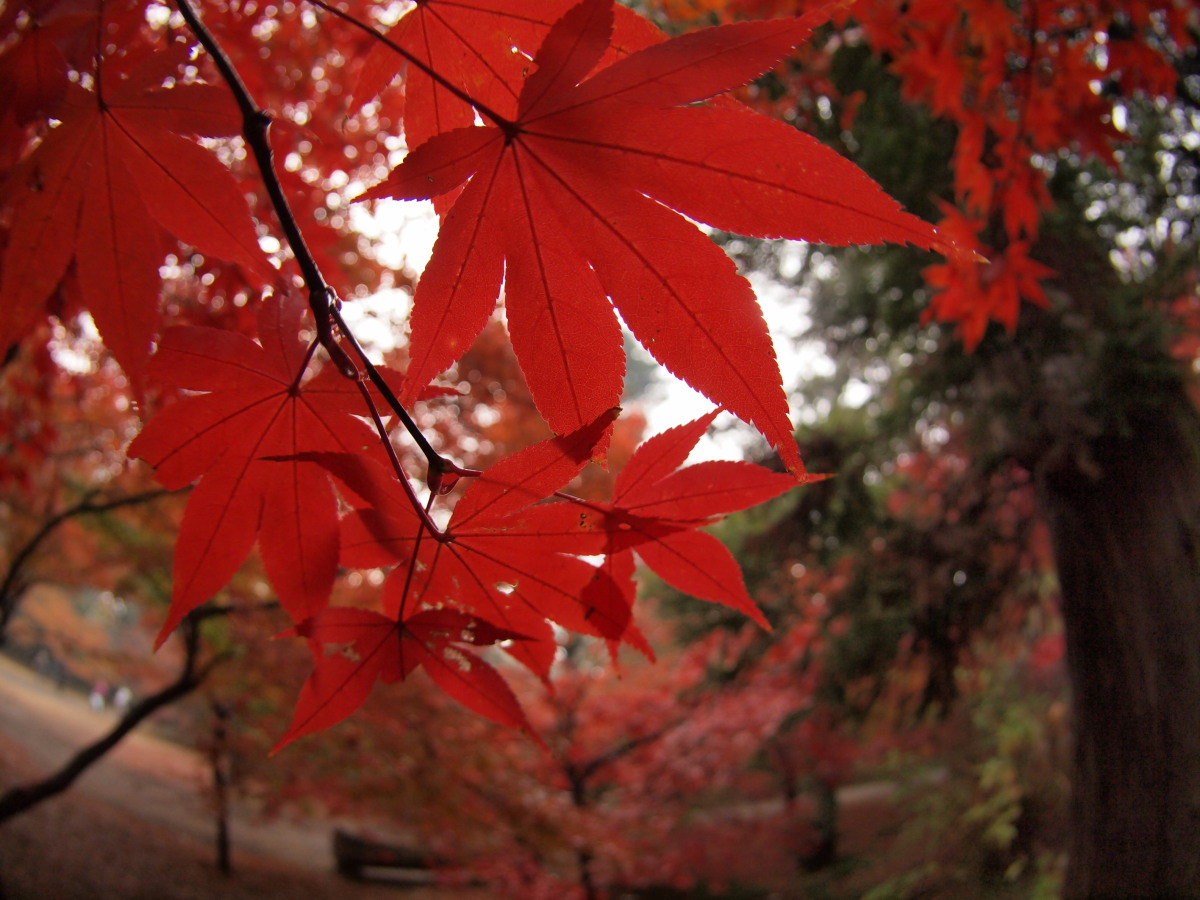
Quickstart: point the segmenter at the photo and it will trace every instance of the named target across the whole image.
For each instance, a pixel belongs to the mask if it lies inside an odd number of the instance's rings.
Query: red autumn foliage
[[[1019,3],[981,2],[968,5],[929,1],[858,0],[831,13],[838,28],[832,48],[843,42],[869,47],[899,79],[903,100],[924,105],[933,115],[957,126],[953,156],[954,206],[944,205],[939,232],[965,249],[928,270],[929,284],[936,289],[926,319],[955,323],[967,350],[978,345],[990,320],[1014,330],[1022,300],[1044,306],[1047,301],[1041,284],[1055,273],[1027,256],[1053,203],[1047,185],[1054,157],[1064,149],[1113,165],[1115,150],[1137,136],[1119,127],[1113,113],[1113,97],[1174,98],[1178,76],[1173,57],[1194,42],[1194,4],[1187,0],[1091,0],[1081,3],[1037,0]],[[658,0],[658,5],[677,20],[715,19],[727,22],[789,15],[822,5],[819,0],[738,0],[713,4],[703,0]],[[776,69],[786,85],[781,102],[792,105],[797,97],[816,96],[836,101],[847,129],[861,97],[840,97],[828,68],[829,56],[820,47],[801,51],[802,65]],[[754,104],[769,108],[770,100],[760,95]]]
[[[771,68],[832,13],[836,3],[795,19],[732,24],[667,40],[644,20],[608,1],[463,5],[420,3],[384,36],[366,6],[289,15],[217,3],[212,10],[115,2],[81,12],[49,3],[4,13],[5,69],[18,75],[5,122],[4,344],[22,340],[44,315],[88,311],[127,376],[147,420],[129,453],[150,463],[164,487],[193,485],[176,547],[173,600],[160,638],[221,588],[256,545],[293,629],[313,646],[315,667],[286,740],[346,717],[378,680],[399,681],[421,666],[452,696],[492,719],[523,727],[525,718],[480,649],[496,645],[546,679],[558,645],[549,623],[653,653],[632,618],[634,554],[677,588],[740,610],[765,625],[730,554],[700,527],[810,479],[796,449],[774,352],[750,285],[686,217],[724,230],[845,244],[896,241],[943,248],[933,228],[903,211],[857,168],[817,142],[720,95]],[[434,255],[415,292],[405,379],[372,364],[340,317],[336,290],[362,257],[342,247],[347,195],[375,181],[365,198],[435,198],[442,220]],[[603,462],[621,394],[624,363],[618,314],[653,356],[720,406],[757,427],[783,458],[791,477],[743,463],[683,464],[713,416],[652,439],[632,456],[608,503],[563,492],[589,461]],[[503,282],[507,328],[537,409],[555,435],[477,472],[435,451],[409,414],[433,394],[428,383],[463,356],[492,314]],[[371,610],[328,606],[339,567],[389,568],[381,599]],[[312,80],[281,67],[260,51],[279,29],[294,36]],[[166,252],[177,271],[198,281],[159,303]],[[385,151],[397,148],[400,129],[411,152],[388,173]],[[405,469],[423,454],[428,469],[424,493]],[[415,457],[392,446],[404,429],[417,446]],[[264,99],[281,122],[267,135]],[[404,102],[389,83],[400,75]]]

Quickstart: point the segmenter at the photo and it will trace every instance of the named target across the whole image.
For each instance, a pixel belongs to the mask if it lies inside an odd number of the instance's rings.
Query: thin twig
[[[474,477],[481,474],[478,470],[461,467],[435,450],[423,434],[376,367],[371,362],[341,316],[340,310],[333,308],[330,313],[342,334],[362,363],[368,379],[380,393],[391,411],[399,417],[405,428],[425,457],[428,465],[427,481],[431,490],[437,494],[442,478],[447,473],[460,477]]]
[[[329,286],[304,238],[276,171],[268,135],[272,117],[256,103],[233,63],[211,31],[203,24],[188,0],[176,0],[176,4],[188,25],[211,57],[233,94],[243,116],[243,136],[253,154],[272,206],[282,226],[287,243],[302,272],[317,330],[319,343],[323,346],[333,363],[344,376],[361,381],[363,373],[379,391],[428,461],[428,482],[435,493],[447,472],[461,477],[476,474],[471,470],[463,469],[437,452],[390,389],[374,364],[366,357],[339,312],[340,303],[334,290]],[[361,369],[338,342],[333,326],[335,322],[339,331],[355,351],[362,365]],[[388,436],[385,430],[380,430],[380,440],[387,445]]]
[[[421,502],[405,472],[403,465],[390,441],[385,438],[382,442],[384,450],[402,488],[422,523],[439,542],[446,542],[450,539],[436,526],[429,514],[427,507]],[[374,401],[366,384],[359,380],[358,385],[377,432],[385,437],[387,432]],[[435,494],[431,490],[431,497]]]
[[[197,666],[199,654],[199,637],[196,619],[189,617],[184,620],[185,657],[183,665],[175,681],[153,694],[147,696],[128,710],[107,734],[80,750],[56,772],[34,783],[12,788],[0,797],[0,824],[65,791],[85,772],[101,759],[141,722],[158,710],[193,692],[225,657],[216,656],[203,666]]]
[[[64,523],[77,516],[101,514],[125,507],[150,502],[172,492],[164,489],[156,489],[98,502],[93,501],[94,494],[88,494],[83,499],[45,520],[39,529],[16,552],[10,561],[0,582],[0,645],[4,644],[8,621],[15,610],[24,585],[19,583],[29,560],[51,534]]]

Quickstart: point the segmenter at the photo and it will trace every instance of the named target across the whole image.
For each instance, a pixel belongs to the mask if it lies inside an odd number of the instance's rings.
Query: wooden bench
[[[433,869],[446,863],[439,857],[413,848],[373,840],[355,835],[341,829],[335,829],[333,836],[333,850],[337,872],[344,877],[357,880],[385,880],[416,884],[425,884],[434,880]],[[386,870],[381,873],[369,870]]]

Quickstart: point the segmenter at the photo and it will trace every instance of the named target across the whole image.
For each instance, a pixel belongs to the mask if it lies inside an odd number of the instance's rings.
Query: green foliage
[[[960,671],[960,679],[973,683],[946,735],[954,754],[924,783],[918,781],[905,802],[913,813],[899,835],[893,852],[916,860],[863,896],[871,900],[899,900],[924,895],[936,884],[938,896],[960,896],[982,884],[989,897],[1056,897],[1064,861],[1068,729],[1062,687],[1037,683],[1026,664],[1002,663],[970,672]]]

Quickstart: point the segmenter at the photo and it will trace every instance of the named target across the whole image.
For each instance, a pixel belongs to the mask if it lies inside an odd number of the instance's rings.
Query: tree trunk
[[[1129,418],[1125,434],[1092,440],[1089,456],[1041,473],[1037,485],[1052,535],[1060,582],[1073,703],[1075,745],[1066,898],[1200,898],[1200,416],[1185,396]]]
[[[214,701],[212,705],[213,721],[209,750],[209,759],[212,782],[214,813],[215,820],[216,860],[218,871],[225,875],[233,875],[230,833],[230,793],[233,779],[230,772],[228,728],[230,712],[224,704]]]

